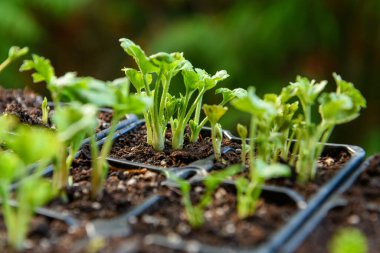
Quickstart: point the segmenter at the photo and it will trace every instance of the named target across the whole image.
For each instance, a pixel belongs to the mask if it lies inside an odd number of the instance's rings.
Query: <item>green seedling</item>
[[[212,76],[202,69],[193,68],[189,61],[184,58],[182,53],[158,53],[148,57],[140,47],[128,39],[121,39],[120,42],[125,52],[134,58],[138,66],[138,70],[130,68],[124,68],[125,73],[139,94],[145,94],[153,97],[153,106],[147,110],[144,114],[147,130],[147,142],[156,150],[163,150],[167,125],[170,121],[172,134],[172,149],[180,149],[183,147],[185,127],[189,124],[192,131],[191,141],[196,141],[201,127],[208,121],[206,120],[199,124],[203,97],[207,91],[215,87],[217,83],[227,78],[228,74],[225,70],[219,71]],[[172,78],[180,72],[182,72],[185,89],[185,94],[177,98],[173,96],[169,93],[169,89]],[[228,103],[227,98],[224,103]]]
[[[145,108],[151,104],[151,99],[144,94],[134,95],[129,94],[129,81],[125,78],[120,78],[110,82],[106,82],[89,77],[79,77],[74,73],[70,72],[60,77],[55,76],[54,68],[51,66],[50,61],[37,55],[33,55],[33,59],[24,62],[21,68],[22,71],[34,69],[36,72],[32,75],[34,82],[45,81],[51,94],[57,115],[53,119],[56,125],[62,141],[69,150],[68,157],[64,151],[58,160],[59,166],[57,166],[57,187],[63,189],[67,184],[67,178],[69,169],[75,154],[78,150],[87,133],[90,137],[90,141],[92,160],[92,187],[91,196],[95,198],[100,196],[102,188],[108,169],[106,159],[110,151],[117,124],[124,115],[128,113],[140,113],[147,110]],[[94,128],[95,130],[96,115],[100,107],[108,107],[114,110],[109,133],[100,151],[96,143],[95,135]],[[69,105],[62,105],[62,102],[69,102]]]
[[[138,70],[127,68],[123,69],[126,75],[136,89],[138,94],[144,94],[153,97],[153,106],[149,108],[144,114],[147,130],[147,142],[156,150],[164,150],[166,128],[169,121],[177,109],[179,101],[169,94],[169,89],[172,78],[178,74],[181,70],[191,68],[191,64],[184,58],[182,53],[158,53],[147,57],[142,49],[137,45],[128,39],[120,39],[121,46],[127,54],[133,57],[137,64]]]
[[[270,165],[259,159],[250,162],[249,178],[241,177],[235,180],[235,183],[237,191],[237,210],[238,216],[242,219],[246,218],[254,214],[257,204],[257,202],[261,194],[263,185],[265,180],[280,177],[285,177],[290,175],[290,171],[289,167],[283,164],[275,163]]]
[[[53,116],[53,122],[56,127],[56,131],[62,145],[60,152],[57,153],[56,165],[54,168],[53,180],[55,188],[59,191],[64,190],[68,184],[69,170],[77,152],[81,146],[81,144],[87,134],[95,128],[97,123],[96,120],[97,107],[90,105],[82,105],[77,103],[73,103],[64,107],[59,107],[55,112]]]
[[[247,127],[241,124],[237,124],[237,130],[239,137],[240,135],[242,147],[241,154],[241,160],[242,166],[245,166],[246,159],[246,155],[248,151],[249,147],[247,147],[247,143],[246,141],[248,133],[248,131]]]
[[[275,146],[276,140],[278,140],[278,134],[272,132],[276,118],[279,114],[279,111],[273,103],[259,98],[255,93],[255,88],[250,87],[246,96],[233,100],[232,105],[241,111],[251,113],[251,119],[249,135],[250,139],[249,158],[251,163],[255,158],[255,157],[269,163],[276,162],[273,159],[273,154]]]
[[[203,105],[203,110],[205,114],[208,118],[210,122],[211,126],[211,135],[213,146],[215,158],[218,161],[222,160],[221,159],[221,145],[223,137],[223,133],[221,125],[218,123],[221,117],[227,112],[228,108],[218,105],[205,105],[207,104]]]
[[[42,115],[42,123],[45,125],[49,124],[48,123],[49,110],[47,98],[45,96],[44,99],[41,105]]]
[[[365,253],[369,252],[367,239],[363,233],[359,229],[355,228],[342,228],[337,231],[334,235],[330,242],[329,241],[328,248],[330,253]]]
[[[193,119],[189,120],[189,125],[191,132],[190,138],[190,142],[194,142],[198,141],[200,131],[208,121],[209,120],[207,116],[199,123],[200,119],[200,112],[198,109],[203,101],[200,100],[199,104],[198,102],[196,113],[195,112]],[[235,98],[241,98],[247,95],[247,91],[241,88],[237,88],[233,90],[231,90],[227,88],[220,88],[215,91],[215,94],[222,94],[223,98],[223,99],[219,104],[220,106],[224,106]]]
[[[205,189],[199,201],[195,204],[193,204],[190,194],[191,192],[191,186],[189,181],[177,177],[169,172],[166,171],[166,176],[177,184],[182,194],[181,198],[185,209],[186,216],[190,225],[194,228],[198,228],[204,224],[204,210],[212,203],[213,199],[213,195],[215,191],[222,182],[229,177],[230,177],[241,171],[240,166],[234,166],[223,170],[209,175],[203,180],[203,184]]]
[[[92,163],[92,172],[91,183],[92,181],[91,195],[93,199],[101,197],[101,195],[105,179],[108,172],[108,164],[106,160],[110,152],[112,145],[114,133],[115,133],[117,124],[123,116],[129,113],[140,114],[146,111],[149,106],[151,106],[152,100],[144,95],[133,95],[129,93],[129,83],[127,78],[121,78],[109,83],[109,89],[113,92],[115,99],[111,107],[113,110],[113,115],[110,127],[110,130],[102,146],[100,152],[95,139],[95,133],[92,134],[90,143],[91,147]]]
[[[300,181],[306,181],[314,178],[316,173],[316,161],[322,152],[323,146],[327,141],[336,125],[348,122],[358,117],[361,109],[366,107],[366,101],[359,91],[350,83],[342,80],[340,76],[334,73],[333,75],[337,86],[336,92],[326,93],[321,93],[327,82],[323,81],[316,84],[314,80],[310,81],[305,78],[298,77],[296,82],[291,84],[288,88],[290,94],[294,94],[299,100],[301,104],[303,113],[303,120],[296,130],[296,138],[299,142],[294,151],[299,154],[296,163],[296,167]],[[313,122],[311,117],[312,111],[312,106],[318,102],[319,106],[319,113],[322,120],[318,123]]]
[[[19,250],[23,248],[23,244],[28,231],[28,226],[33,214],[35,208],[42,206],[54,196],[54,191],[51,190],[51,183],[47,180],[40,178],[40,171],[53,160],[55,155],[59,150],[60,145],[56,134],[46,129],[29,127],[24,125],[17,126],[14,121],[8,117],[1,117],[0,122],[7,124],[8,130],[2,125],[1,132],[1,140],[7,149],[0,151],[0,161],[1,165],[0,172],[0,194],[3,210],[4,221],[8,232],[8,242],[14,249]],[[12,207],[11,193],[10,189],[13,181],[23,178],[20,182],[15,195],[18,205],[17,207]],[[37,164],[35,171],[31,176],[25,178],[31,166]]]
[[[14,61],[23,56],[27,54],[28,52],[28,48],[26,47],[22,48],[16,47],[18,46],[14,46],[10,48],[7,59],[0,64],[0,72],[1,72],[10,64]]]

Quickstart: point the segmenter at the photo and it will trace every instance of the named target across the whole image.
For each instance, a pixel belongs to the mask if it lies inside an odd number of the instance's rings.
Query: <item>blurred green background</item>
[[[122,76],[121,67],[134,65],[119,46],[118,39],[122,37],[128,37],[143,47],[148,54],[164,51],[182,51],[194,66],[206,69],[210,73],[225,68],[231,76],[222,85],[232,88],[255,85],[258,93],[278,92],[299,74],[318,80],[329,80],[331,89],[335,88],[331,73],[336,72],[355,84],[367,98],[368,106],[354,122],[336,128],[330,141],[360,145],[370,154],[380,151],[380,128],[379,103],[380,85],[378,79],[380,60],[380,0],[356,1],[352,0],[320,1],[294,0],[281,1],[261,0],[218,0],[212,1],[192,0],[53,0],[0,0],[0,58],[5,58],[10,45],[29,46],[32,52],[40,54],[51,59],[58,75],[68,71],[76,71],[80,75],[89,75],[102,79],[112,79]],[[18,73],[19,62],[0,75],[0,84],[7,87],[34,87],[28,74]],[[233,130],[238,122],[246,122],[245,116],[232,111],[223,119],[224,127]],[[211,92],[206,99],[207,103],[217,102],[219,98]]]

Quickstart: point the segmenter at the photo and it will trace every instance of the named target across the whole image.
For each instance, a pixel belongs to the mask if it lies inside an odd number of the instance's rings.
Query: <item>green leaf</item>
[[[356,228],[346,227],[348,228],[342,228],[337,231],[332,238],[328,245],[329,252],[334,253],[365,253],[369,252],[368,249],[368,241],[364,234],[360,230]]]
[[[140,47],[130,40],[125,38],[123,38],[119,40],[121,44],[121,46],[127,54],[128,54],[133,57],[143,74],[151,73],[153,72],[157,72],[158,70],[157,68],[150,60],[145,54],[145,53]]]
[[[25,211],[33,212],[35,209],[44,205],[53,198],[56,194],[56,192],[52,190],[52,184],[50,180],[41,178],[33,178],[33,180],[26,180],[20,185],[20,189],[18,191],[17,198],[21,209],[22,207],[26,208],[22,211]]]
[[[50,130],[41,128],[33,128],[29,126],[20,125],[15,132],[15,134],[6,139],[6,146],[10,149],[21,158],[25,165],[30,165],[37,162],[41,160],[47,161],[54,157],[57,153],[59,149],[59,142],[56,134]]]
[[[202,108],[205,114],[208,118],[211,124],[211,125],[215,125],[226,112],[227,112],[228,109],[229,108],[218,105],[210,105],[204,104]]]
[[[202,69],[196,68],[195,70],[197,73],[199,77],[199,78],[203,83],[203,87],[206,91],[207,90],[211,89],[217,85],[217,83],[229,77],[229,76],[225,70],[223,70],[216,72],[216,74],[211,77],[206,71]]]
[[[244,112],[247,112],[258,117],[272,117],[276,115],[278,113],[276,109],[273,104],[267,102],[259,98],[255,93],[255,88],[253,87],[249,87],[248,90],[247,96],[239,98],[236,99],[231,102],[234,107]]]
[[[235,98],[242,98],[248,95],[246,90],[241,88],[237,88],[233,90],[231,90],[227,88],[220,88],[215,91],[215,94],[222,94],[223,98],[223,99],[221,103],[223,106]]]
[[[8,56],[11,61],[15,60],[27,54],[29,50],[28,47],[20,48],[16,46],[12,46],[9,51]]]
[[[187,70],[187,69],[182,71],[183,78],[186,89],[190,92],[196,89],[199,89],[200,83],[201,85],[199,75],[192,69]]]
[[[9,184],[13,181],[18,177],[26,173],[26,167],[16,154],[11,152],[12,151],[2,151],[4,152],[0,152],[0,164],[1,162],[0,170],[0,184]]]
[[[124,68],[123,70],[130,81],[137,91],[140,92],[144,89],[145,89],[145,86],[143,74],[141,72],[131,68]],[[151,74],[147,74],[146,76],[147,84],[149,85],[151,84],[153,79]]]
[[[290,176],[291,170],[290,172],[290,168],[286,165],[277,163],[268,165],[263,160],[259,159],[258,159],[254,161],[255,163],[256,173],[261,177],[265,179],[269,179],[281,177],[285,177]]]
[[[207,189],[213,190],[217,188],[223,181],[232,176],[242,171],[242,169],[240,165],[234,165],[220,171],[209,174],[204,180],[204,185],[205,185]]]
[[[333,76],[337,85],[337,94],[344,94],[348,96],[352,99],[354,106],[358,108],[358,107],[365,108],[366,106],[366,101],[362,94],[361,94],[359,90],[356,89],[352,83],[343,80],[340,76],[333,72]]]
[[[44,81],[48,84],[50,84],[55,78],[55,74],[54,69],[51,65],[50,61],[47,59],[43,57],[37,55],[33,55],[31,60],[25,60],[21,67],[20,66],[20,71],[24,71],[33,70],[33,69],[37,72],[32,75],[35,83],[39,82]]]
[[[239,136],[244,139],[245,138],[247,137],[248,133],[247,127],[239,123],[237,125],[237,131]]]
[[[71,104],[61,108],[58,108],[53,116],[53,121],[58,130],[59,136],[61,141],[68,143],[75,143],[74,147],[75,146],[79,145],[84,138],[86,133],[96,128],[97,122],[97,115],[96,117],[97,109],[94,105],[90,105]]]
[[[325,87],[327,83],[327,81],[322,81],[316,84],[315,79],[311,81],[304,77],[298,76],[297,75],[296,81],[295,83],[291,83],[291,84],[288,89],[289,89],[288,94],[295,94],[300,100],[302,104],[309,106],[314,105],[315,101],[319,95],[323,90]]]
[[[329,93],[330,94],[325,94],[320,98],[320,102],[319,111],[323,119],[331,124],[340,124],[348,122],[354,119],[359,116],[359,112],[360,108],[355,107],[353,102],[349,96],[343,94]]]

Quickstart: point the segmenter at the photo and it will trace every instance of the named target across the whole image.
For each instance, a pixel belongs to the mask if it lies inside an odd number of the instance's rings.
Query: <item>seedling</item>
[[[242,147],[241,154],[241,160],[242,166],[245,166],[246,158],[246,156],[248,149],[246,141],[248,133],[248,131],[247,127],[243,125],[238,123],[237,126],[237,130],[239,137],[240,135]]]
[[[23,244],[28,231],[28,226],[33,214],[35,208],[42,206],[55,195],[50,182],[39,177],[41,171],[47,164],[51,162],[55,155],[59,150],[59,144],[57,136],[52,132],[46,129],[36,128],[32,128],[24,125],[16,126],[14,120],[5,117],[1,117],[0,122],[6,124],[2,124],[1,135],[1,140],[5,144],[6,150],[0,151],[0,161],[1,165],[0,182],[0,193],[3,210],[4,221],[7,229],[8,239],[9,243],[14,249],[19,250],[23,248]],[[10,189],[12,181],[22,178],[24,179],[19,182],[19,186],[15,195],[18,205],[17,207],[11,207],[11,193]],[[25,178],[31,166],[37,164],[34,174]],[[12,132],[9,131],[11,126]]]
[[[348,122],[358,117],[361,109],[366,107],[366,101],[359,91],[350,83],[342,80],[340,76],[334,73],[333,75],[337,86],[336,92],[326,93],[321,93],[327,82],[323,81],[316,84],[314,80],[310,81],[305,78],[298,77],[296,82],[291,84],[288,88],[290,94],[295,94],[300,101],[302,108],[304,121],[298,125],[295,136],[299,143],[293,151],[298,153],[298,158],[296,162],[296,167],[300,181],[306,181],[315,177],[316,171],[316,161],[322,152],[323,146],[327,141],[336,125]],[[318,100],[321,119],[319,124],[313,122],[311,117],[312,111],[312,107]]]
[[[191,140],[195,142],[198,138],[199,121],[202,105],[203,95],[209,90],[215,87],[217,83],[227,78],[228,74],[225,70],[219,71],[212,76],[202,69],[193,68],[189,61],[184,58],[182,53],[158,53],[148,57],[142,49],[131,41],[127,39],[120,39],[121,45],[126,52],[135,59],[139,70],[128,68],[124,68],[125,73],[136,89],[138,94],[146,94],[153,97],[153,106],[147,110],[144,114],[147,130],[147,142],[156,150],[164,150],[164,145],[166,128],[168,123],[171,122],[172,140],[172,149],[180,149],[183,147],[185,127],[189,124],[192,131],[192,135]],[[185,87],[185,94],[180,96],[180,98],[176,98],[169,93],[170,81],[180,72],[182,73]],[[208,121],[204,121],[202,125]]]
[[[215,158],[218,161],[222,160],[221,159],[221,145],[223,137],[223,133],[221,125],[218,123],[220,119],[227,111],[227,107],[225,107],[218,105],[205,105],[207,104],[203,105],[203,110],[205,114],[208,118],[210,122],[211,126],[211,135],[213,146]]]
[[[241,98],[247,95],[247,91],[241,88],[237,88],[233,90],[231,90],[227,88],[220,88],[215,91],[215,94],[222,94],[223,98],[223,99],[219,104],[220,106],[224,106],[235,98]],[[189,126],[191,131],[190,142],[194,142],[198,141],[200,131],[208,121],[209,120],[207,116],[199,123],[200,117],[200,112],[197,110],[192,120],[189,121]],[[201,100],[198,106],[200,105],[202,101]]]
[[[41,105],[42,115],[42,123],[45,125],[49,124],[48,123],[49,110],[47,98],[45,96],[44,99]]]
[[[238,216],[242,219],[246,218],[254,214],[257,204],[257,202],[261,194],[263,185],[265,180],[280,177],[286,177],[290,175],[290,171],[289,167],[283,164],[276,163],[272,164],[266,164],[263,160],[257,159],[250,162],[249,178],[241,177],[235,180],[235,183],[237,191],[237,210]]]
[[[181,191],[181,197],[189,224],[194,228],[198,228],[204,224],[204,212],[205,208],[211,204],[213,199],[213,195],[215,191],[222,182],[229,177],[232,176],[241,171],[240,166],[232,166],[231,168],[225,169],[221,171],[210,174],[203,180],[203,184],[205,189],[199,200],[196,204],[193,204],[190,194],[192,188],[190,183],[186,180],[178,177],[167,171],[166,172],[166,177],[174,181],[179,187]]]
[[[8,58],[0,64],[0,72],[1,72],[10,64],[14,61],[28,53],[28,47],[20,48],[16,46],[12,46],[14,47],[11,47],[8,54]]]

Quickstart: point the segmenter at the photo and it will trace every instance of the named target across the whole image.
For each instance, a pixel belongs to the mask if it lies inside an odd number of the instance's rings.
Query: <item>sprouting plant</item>
[[[204,224],[204,212],[205,208],[211,204],[213,199],[213,195],[215,191],[222,182],[229,177],[232,176],[241,171],[240,166],[231,166],[230,168],[207,175],[203,180],[203,184],[205,188],[203,193],[199,201],[194,205],[192,201],[190,195],[192,186],[188,180],[182,179],[167,171],[166,172],[166,176],[170,179],[174,181],[178,186],[181,191],[181,197],[185,210],[186,216],[190,225],[194,228],[198,228]]]
[[[310,81],[306,78],[298,77],[295,83],[293,83],[287,88],[290,94],[294,94],[299,100],[301,104],[303,113],[302,117],[303,121],[298,124],[295,136],[299,143],[293,151],[299,154],[296,163],[296,168],[299,175],[299,181],[305,181],[314,178],[316,171],[316,161],[322,152],[323,146],[327,141],[336,125],[348,122],[359,116],[360,109],[366,107],[366,101],[359,91],[350,83],[342,80],[340,76],[334,73],[333,75],[337,86],[336,92],[326,93],[321,93],[327,82],[323,81],[316,84],[314,80]],[[317,101],[319,105],[319,112],[321,119],[320,123],[315,123],[312,119],[312,107]]]
[[[49,124],[48,123],[48,119],[49,111],[48,102],[46,97],[44,97],[44,99],[41,105],[42,115],[42,123],[45,125]]]
[[[241,160],[242,166],[245,166],[246,156],[248,150],[246,141],[248,133],[248,131],[247,127],[243,125],[238,123],[237,126],[237,130],[239,137],[240,135],[242,148],[241,151]]]
[[[40,178],[40,171],[48,165],[53,159],[55,155],[59,150],[60,145],[56,134],[46,129],[29,127],[24,125],[17,126],[14,120],[3,116],[0,120],[2,124],[0,138],[5,147],[0,153],[0,161],[1,165],[0,170],[0,194],[4,219],[8,234],[8,240],[10,245],[17,250],[22,249],[24,241],[28,231],[28,226],[33,214],[35,208],[42,206],[54,196],[55,192],[51,190],[52,186],[50,181]],[[18,204],[16,207],[12,207],[11,190],[11,183],[20,178],[19,185],[15,194],[15,198]],[[36,165],[35,172],[30,176],[25,178],[29,170]]]
[[[209,120],[207,116],[200,122],[200,111],[199,109],[202,103],[202,99],[198,103],[196,112],[193,117],[194,118],[189,121],[189,125],[191,132],[190,138],[190,142],[194,142],[198,141],[199,134],[202,128],[208,121]],[[223,97],[222,101],[217,105],[224,106],[235,98],[240,98],[246,96],[247,94],[246,90],[245,90],[241,88],[237,88],[233,90],[231,90],[227,88],[218,88],[215,92],[215,94],[222,94]]]
[[[61,149],[57,154],[53,177],[54,186],[57,190],[61,190],[65,189],[68,183],[69,170],[74,159],[75,155],[78,151],[86,134],[93,130],[97,125],[96,119],[97,107],[90,105],[83,105],[76,103],[60,107],[54,112],[53,121],[60,140],[62,144]]]
[[[277,161],[273,159],[273,153],[275,146],[275,141],[278,137],[277,133],[273,133],[272,131],[276,117],[279,115],[279,111],[274,104],[269,101],[264,100],[259,98],[255,93],[255,89],[252,87],[250,87],[246,96],[233,100],[232,103],[236,108],[244,112],[247,112],[251,114],[250,126],[249,135],[250,141],[249,158],[251,163],[255,157],[254,153],[256,154],[256,158],[259,158],[267,163],[271,163]]]
[[[14,61],[28,53],[28,48],[26,47],[22,48],[16,47],[18,46],[14,46],[9,49],[8,58],[0,64],[0,72],[1,72],[10,64]]]
[[[328,248],[330,253],[368,253],[368,244],[367,239],[363,233],[359,229],[355,228],[341,228],[335,233],[333,237],[328,244]]]
[[[172,140],[172,149],[181,149],[183,146],[185,129],[188,123],[192,132],[190,141],[195,142],[198,138],[199,129],[206,124],[207,119],[199,123],[203,97],[206,92],[215,87],[217,83],[227,78],[228,74],[225,70],[219,71],[212,76],[204,70],[197,68],[193,69],[192,65],[183,57],[182,53],[158,53],[148,57],[140,47],[127,39],[121,39],[121,45],[126,52],[135,59],[138,66],[138,70],[130,68],[124,68],[125,73],[136,89],[138,94],[144,93],[149,96],[153,96],[153,106],[147,110],[144,114],[147,130],[147,142],[156,150],[162,150],[164,146],[166,128],[168,123],[171,122]],[[185,89],[185,94],[177,98],[173,96],[169,93],[170,81],[180,72],[182,72]],[[225,99],[222,103],[223,105],[233,98],[233,95],[238,93],[241,89],[230,91],[226,88],[225,94],[229,91],[229,99]]]
[[[276,163],[270,164],[266,164],[262,159],[257,159],[253,161],[250,161],[249,174],[248,179],[244,177],[240,177],[234,181],[235,183],[237,191],[237,212],[239,217],[243,219],[250,216],[254,214],[256,208],[257,202],[261,194],[263,185],[265,180],[274,178],[279,177],[285,177],[290,175],[290,170],[288,166],[283,164]]]
[[[129,94],[129,81],[125,78],[120,78],[110,82],[106,82],[89,77],[79,77],[74,73],[70,72],[60,77],[55,76],[54,68],[51,66],[50,61],[37,55],[33,55],[33,59],[24,62],[20,70],[29,70],[33,69],[37,71],[32,75],[35,82],[45,81],[50,92],[54,103],[55,115],[53,120],[57,126],[57,130],[62,141],[68,149],[69,153],[62,152],[58,160],[59,166],[57,166],[57,187],[62,189],[66,186],[67,182],[68,171],[75,155],[80,147],[80,144],[87,134],[90,138],[92,171],[92,188],[91,195],[94,199],[99,196],[108,170],[106,159],[110,151],[117,124],[124,115],[128,113],[140,113],[145,111],[146,107],[151,104],[151,99],[144,94],[136,95]],[[113,110],[113,114],[108,135],[105,140],[100,151],[96,143],[95,130],[96,115],[100,107],[108,107]],[[71,102],[67,105],[62,105],[62,102]]]
[[[91,192],[91,196],[93,199],[100,197],[104,183],[108,170],[108,165],[106,161],[111,149],[117,122],[125,115],[128,113],[140,114],[144,112],[152,103],[151,99],[143,95],[129,94],[129,83],[127,78],[121,78],[109,83],[109,89],[113,92],[115,99],[110,106],[113,110],[113,115],[110,127],[110,130],[99,152],[95,137],[95,133],[92,134],[90,143],[92,160],[91,159],[92,167],[92,172],[91,181],[92,185]]]
[[[210,105],[204,104],[203,106],[203,110],[205,114],[208,118],[210,122],[211,126],[211,135],[213,147],[215,158],[218,161],[222,160],[221,159],[221,145],[223,137],[223,131],[221,125],[218,123],[221,117],[227,112],[228,108],[218,105]]]
[[[145,94],[153,97],[153,106],[148,109],[144,114],[147,130],[147,142],[156,150],[163,150],[164,148],[165,134],[168,122],[175,112],[176,111],[177,101],[168,93],[172,78],[178,74],[181,70],[191,68],[191,64],[184,58],[182,53],[158,53],[147,57],[142,49],[137,45],[128,39],[120,39],[121,45],[125,52],[134,58],[137,64],[139,71],[131,68],[124,68],[125,73],[136,89],[138,94]]]

